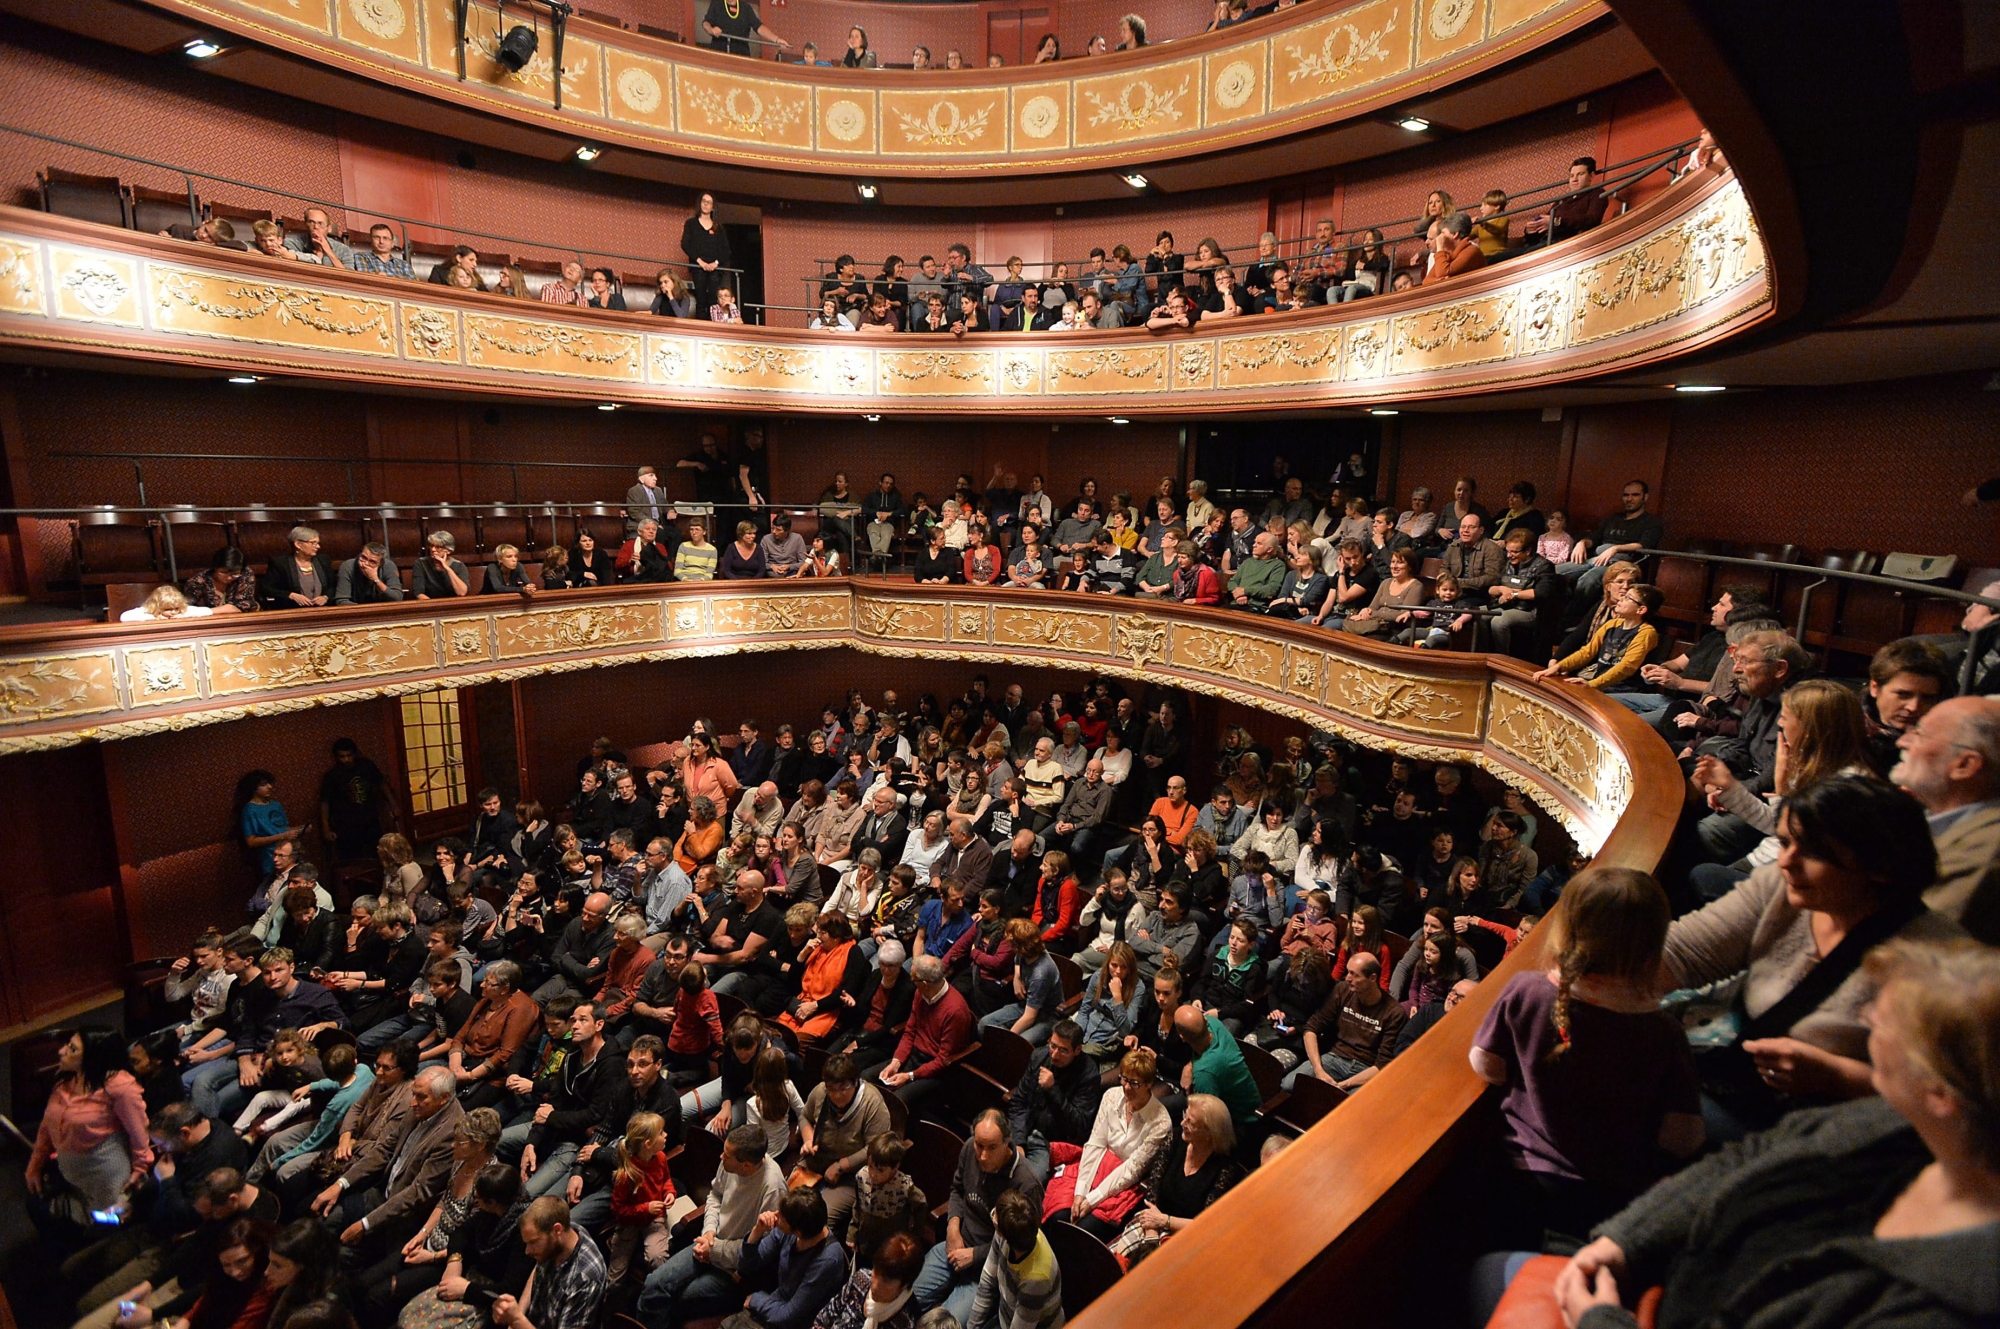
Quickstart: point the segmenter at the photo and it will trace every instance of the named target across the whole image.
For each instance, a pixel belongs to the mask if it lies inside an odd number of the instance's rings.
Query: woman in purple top
[[[755,523],[743,521],[737,524],[735,540],[723,550],[718,566],[717,579],[728,580],[763,579],[767,574],[767,561],[758,539]]]
[[[1685,1034],[1659,1007],[1655,980],[1672,909],[1653,878],[1630,869],[1592,868],[1577,874],[1565,890],[1565,908],[1551,920],[1550,968],[1512,977],[1476,1035],[1469,1055],[1475,1073],[1506,1091],[1502,1100],[1503,1140],[1518,1182],[1518,1203],[1495,1207],[1519,1221],[1530,1246],[1539,1246],[1545,1230],[1582,1237],[1671,1168],[1670,1157],[1691,1158],[1703,1141],[1698,1080]]]

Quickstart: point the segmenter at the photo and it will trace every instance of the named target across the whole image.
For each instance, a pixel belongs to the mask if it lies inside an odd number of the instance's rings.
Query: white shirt
[[[1100,746],[1094,755],[1104,765],[1103,778],[1106,783],[1114,785],[1122,784],[1129,776],[1132,767],[1133,755],[1130,750],[1122,750],[1115,754],[1110,753]]]
[[[929,884],[935,863],[950,846],[949,837],[941,833],[934,844],[926,844],[924,832],[920,828],[908,837],[899,863],[911,866],[916,874],[917,884],[920,888]]]
[[[121,622],[173,621],[169,619],[162,619],[148,611],[142,606],[124,612],[120,617]],[[213,616],[214,610],[210,608],[196,605],[188,605],[181,613],[172,617],[199,618]]]
[[[1165,1145],[1172,1126],[1167,1110],[1157,1098],[1149,1094],[1137,1114],[1128,1110],[1121,1085],[1113,1085],[1102,1098],[1089,1139],[1083,1149],[1078,1171],[1078,1188],[1097,1175],[1107,1149],[1121,1160],[1119,1166],[1100,1183],[1082,1192],[1091,1208],[1137,1183],[1146,1171],[1155,1152]]]

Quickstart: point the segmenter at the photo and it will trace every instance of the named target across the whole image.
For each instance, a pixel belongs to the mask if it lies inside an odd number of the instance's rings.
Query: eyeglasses
[[[1141,1089],[1150,1087],[1150,1082],[1132,1077],[1121,1075],[1120,1082],[1123,1087],[1131,1089]]]

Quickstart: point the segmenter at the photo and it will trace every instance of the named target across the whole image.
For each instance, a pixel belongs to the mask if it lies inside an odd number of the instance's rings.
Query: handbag
[[[1859,924],[1783,998],[1756,1018],[1748,1017],[1740,987],[1729,1012],[1736,1026],[1733,1040],[1693,1048],[1699,1080],[1704,1090],[1752,1129],[1764,1129],[1797,1104],[1765,1084],[1744,1044],[1750,1041],[1784,1036],[1796,1023],[1818,1008],[1857,970],[1868,951],[1897,934],[1926,908],[1920,899],[1879,911]],[[1717,1020],[1715,1032],[1727,1031],[1727,1023]]]

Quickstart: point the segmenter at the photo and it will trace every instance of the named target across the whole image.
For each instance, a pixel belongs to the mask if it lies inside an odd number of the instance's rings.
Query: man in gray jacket
[[[1084,764],[1083,778],[1070,784],[1058,808],[1055,822],[1046,839],[1050,847],[1063,849],[1074,859],[1085,859],[1109,809],[1115,788],[1103,780],[1104,767],[1100,759],[1092,758]]]

